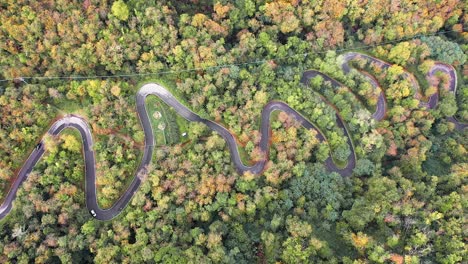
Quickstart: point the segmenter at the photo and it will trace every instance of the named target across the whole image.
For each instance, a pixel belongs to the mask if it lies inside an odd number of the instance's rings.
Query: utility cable
[[[418,38],[443,34],[453,32],[459,32],[459,30],[448,30],[444,31],[440,31],[428,34],[420,34],[409,37],[399,39],[370,45],[363,45],[354,47],[313,51],[302,53],[297,53],[295,54],[267,59],[259,59],[251,61],[204,67],[197,67],[178,70],[170,70],[148,73],[132,73],[108,75],[78,76],[23,76],[15,78],[5,79],[0,80],[0,82],[5,82],[17,80],[27,83],[26,80],[46,80],[67,79],[72,80],[95,79],[124,78],[139,77],[143,76],[160,75],[175,74],[187,72],[204,71],[222,68],[226,68],[236,66],[244,66],[265,63],[271,61],[277,61],[300,56],[306,57],[310,54],[322,54],[330,51],[341,52],[356,50],[369,49],[390,44],[411,40]],[[468,30],[468,28],[462,28],[462,30]]]

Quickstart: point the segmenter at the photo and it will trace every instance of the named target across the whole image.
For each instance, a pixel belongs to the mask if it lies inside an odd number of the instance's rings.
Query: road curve
[[[378,121],[382,120],[386,114],[386,102],[384,93],[381,88],[381,93],[380,93],[376,107],[376,111],[372,115],[373,118]],[[310,70],[305,73],[311,78],[318,76],[322,77],[325,82],[330,82],[332,86],[337,87],[342,87],[347,88],[345,85],[329,76],[326,74],[316,70]],[[369,81],[374,89],[380,88],[378,82],[371,76],[365,72],[361,72],[365,78]],[[356,100],[360,101],[365,106],[361,99],[355,96]],[[347,89],[350,93],[355,94],[351,90]]]
[[[355,52],[349,52],[342,55],[341,69],[346,73],[349,73],[352,69],[349,63],[352,60],[361,58],[374,63],[382,69],[387,69],[392,66],[392,64],[368,55],[366,54]],[[449,79],[449,91],[456,94],[457,80],[455,69],[450,65],[439,62],[435,62],[426,75],[428,81],[438,72],[442,72],[448,75]],[[377,121],[384,119],[387,107],[385,95],[382,88],[378,100],[377,109],[373,116]],[[421,107],[425,107],[429,109],[435,109],[439,100],[439,93],[437,92],[428,97],[427,103],[420,100],[419,104]],[[420,89],[419,84],[414,76],[405,70],[403,74],[404,77],[409,79],[415,91],[417,100],[421,98]],[[462,130],[468,127],[468,124],[459,122],[455,117],[449,117],[447,118],[450,122],[454,123],[457,130]],[[375,89],[379,86],[378,82],[368,73],[363,71],[359,71],[371,84]]]
[[[344,177],[352,175],[352,172],[355,167],[356,163],[356,156],[350,135],[342,118],[339,114],[335,107],[324,98],[322,96],[322,100],[333,107],[336,111],[336,118],[337,126],[342,129],[347,140],[347,144],[351,147],[351,153],[348,157],[346,166],[343,168],[338,168],[330,155],[325,161],[325,165],[329,171],[334,171],[338,173]],[[304,72],[300,82],[306,86],[307,86],[312,78],[315,78],[316,76],[320,76],[326,80],[324,81],[330,81],[333,86],[337,86],[339,87],[343,86],[342,84],[322,73],[314,70],[310,70],[305,72]],[[325,139],[322,133],[311,124],[309,125],[318,131],[317,137],[322,141]],[[309,129],[311,128],[304,126]]]
[[[318,132],[316,137],[321,141],[326,141],[325,136],[309,121],[299,113],[283,102],[275,101],[269,102],[263,109],[261,116],[261,140],[259,146],[265,157],[250,167],[242,163],[235,138],[226,128],[212,121],[200,117],[178,101],[168,90],[158,84],[150,83],[141,87],[136,96],[137,111],[144,131],[145,143],[143,156],[135,177],[125,192],[110,209],[101,209],[97,201],[95,155],[93,148],[93,140],[90,128],[85,120],[75,115],[67,115],[54,123],[46,133],[52,136],[56,136],[66,128],[74,128],[80,133],[83,144],[83,151],[85,163],[85,187],[86,205],[89,211],[94,211],[96,220],[110,220],[119,214],[129,202],[141,184],[143,178],[148,172],[148,166],[150,165],[155,145],[153,132],[145,103],[146,96],[156,95],[167,104],[175,109],[177,113],[189,121],[202,123],[221,135],[227,143],[233,164],[240,173],[249,172],[255,174],[262,172],[267,161],[271,134],[270,119],[271,113],[276,110],[284,111],[297,120],[305,129],[314,129]],[[18,189],[24,181],[45,152],[44,138],[32,152],[19,172],[17,177],[0,207],[0,219],[4,218],[11,210]],[[325,164],[330,171],[334,171],[343,176],[350,176],[356,164],[354,149],[351,154],[345,168],[338,168],[330,156],[326,159]],[[338,126],[343,129],[350,145],[352,146],[350,137],[341,118],[337,115]],[[309,79],[305,77],[304,81],[306,84]]]
[[[85,164],[85,185],[86,205],[89,211],[94,211],[96,220],[110,220],[119,214],[129,202],[141,184],[142,179],[148,172],[148,167],[151,163],[155,145],[153,133],[145,102],[146,97],[150,95],[156,95],[167,104],[175,109],[177,113],[189,121],[202,123],[221,135],[227,143],[235,168],[241,173],[249,172],[255,174],[261,173],[264,168],[268,158],[271,125],[270,120],[271,113],[276,110],[284,111],[294,118],[306,129],[314,129],[318,132],[316,138],[322,142],[327,140],[320,130],[299,113],[283,102],[277,101],[270,102],[262,109],[260,130],[261,136],[259,146],[264,155],[263,159],[250,166],[243,164],[240,157],[237,143],[234,136],[224,127],[212,121],[202,118],[182,104],[167,90],[158,84],[150,83],[141,87],[136,96],[137,112],[144,131],[145,141],[143,156],[135,177],[125,192],[110,209],[101,209],[97,203],[96,190],[96,179],[95,156],[91,131],[86,121],[76,115],[67,115],[54,123],[47,132],[50,136],[56,136],[66,128],[74,128],[81,134]],[[4,218],[11,210],[18,189],[25,180],[45,152],[44,138],[32,152],[20,170],[17,177],[0,207],[0,219]],[[347,143],[351,146],[351,153],[344,168],[337,167],[330,155],[325,161],[325,165],[328,170],[339,173],[343,177],[350,176],[356,165],[356,156],[350,135],[343,120],[337,111],[336,116],[337,126],[342,129],[347,139]],[[441,63],[435,63],[428,73],[427,78],[432,77],[437,71],[441,71],[449,75],[449,91],[456,93],[457,80],[455,72],[452,66]],[[364,58],[374,62],[382,68],[387,69],[391,64],[367,55],[354,52],[343,54],[344,59],[341,68],[346,73],[352,71],[348,61],[358,58]],[[318,71],[311,70],[304,72],[301,81],[306,87],[311,79],[319,75],[336,86],[343,86],[339,82]],[[373,115],[374,119],[379,120],[385,118],[386,108],[385,96],[382,90],[378,100],[376,111]],[[428,102],[420,102],[422,106],[432,109],[437,106],[439,96],[437,92],[429,98]],[[455,124],[457,129],[465,129],[468,125],[461,123],[452,116],[447,119]],[[367,73],[361,72],[369,81],[374,88],[378,88],[378,82]],[[406,77],[410,79],[415,89],[420,89],[413,75],[405,72]]]
[[[374,89],[380,88],[380,92],[376,106],[376,110],[372,116],[375,120],[379,121],[385,118],[387,110],[387,106],[386,99],[384,92],[377,80],[368,73],[363,71],[359,71],[369,82]],[[383,68],[389,68],[390,64],[367,55],[359,53],[353,52],[349,52],[342,55],[343,61],[342,59],[341,68],[345,74],[349,74],[352,68],[349,64],[350,61],[354,59],[363,57],[376,63]]]
[[[449,78],[449,91],[456,95],[457,82],[457,78],[455,70],[451,65],[440,62],[435,62],[434,64],[428,72],[426,76],[429,82],[432,77],[438,72],[442,72],[446,74]],[[453,116],[447,118],[447,120],[455,124],[455,128],[458,130],[462,130],[468,127],[468,123],[463,123],[458,120]],[[431,96],[428,103],[428,108],[433,109],[437,106],[439,99],[439,93],[437,92]]]

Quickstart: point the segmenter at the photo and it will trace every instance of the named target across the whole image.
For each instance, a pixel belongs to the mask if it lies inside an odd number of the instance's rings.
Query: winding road
[[[95,154],[93,148],[93,140],[90,128],[86,121],[79,116],[67,115],[54,123],[46,133],[52,136],[56,136],[66,128],[74,128],[81,134],[85,164],[85,186],[86,206],[90,212],[94,212],[93,216],[99,220],[109,220],[115,217],[124,209],[140,186],[143,179],[148,172],[148,167],[151,163],[155,145],[152,127],[146,107],[145,100],[148,95],[156,95],[168,105],[174,108],[177,113],[189,121],[202,123],[222,136],[228,146],[234,166],[241,173],[249,172],[253,174],[258,174],[262,172],[268,159],[269,148],[271,133],[271,125],[270,118],[272,112],[277,110],[285,112],[290,116],[294,118],[306,129],[314,129],[318,132],[316,138],[323,142],[326,138],[318,128],[299,113],[283,102],[277,101],[271,101],[262,109],[260,130],[261,136],[259,147],[264,154],[264,158],[251,166],[246,165],[242,162],[235,137],[225,127],[212,121],[202,118],[182,104],[165,88],[155,83],[150,83],[141,87],[136,96],[136,106],[140,121],[144,131],[145,141],[143,156],[135,177],[125,192],[110,209],[101,209],[97,203]],[[44,141],[43,138],[30,155],[20,170],[17,177],[0,207],[0,219],[4,218],[12,209],[12,205],[19,187],[25,181],[32,170],[45,152]],[[337,126],[342,130],[347,139],[347,143],[352,148],[345,167],[337,166],[330,155],[325,162],[326,168],[344,177],[351,176],[356,164],[356,156],[350,135],[342,118],[337,111],[336,116]],[[456,76],[452,67],[438,62],[427,75],[432,76],[437,71],[442,71],[450,75],[450,90],[455,93],[456,85]],[[345,73],[349,73],[351,69],[348,62],[353,59],[363,56],[381,64],[386,69],[389,64],[364,54],[354,53],[348,53],[344,55],[345,60],[341,67]],[[336,86],[343,86],[342,84],[322,73],[312,70],[304,72],[301,81],[306,87],[311,79],[319,75]],[[377,120],[383,119],[386,111],[386,103],[383,91],[379,97],[378,103],[373,117]],[[428,108],[434,108],[438,101],[438,95],[433,95],[427,104]],[[374,88],[378,87],[377,81],[370,76],[366,75]],[[459,124],[457,128],[464,129],[467,125]]]
[[[304,73],[302,78],[304,79],[305,75],[308,78],[314,78],[320,76],[325,82],[329,82],[332,86],[337,87],[346,87],[345,85],[338,81],[332,78],[326,74],[316,70],[309,70]],[[376,111],[372,115],[373,118],[378,121],[382,120],[385,116],[386,112],[386,102],[384,93],[381,90],[376,107]],[[372,77],[367,73],[360,71],[360,72],[371,84],[375,89],[379,88],[378,82]],[[362,101],[357,97],[355,98],[359,101]],[[353,92],[348,89],[351,93]]]
[[[352,68],[349,64],[350,61],[358,59],[364,59],[373,63],[383,69],[387,69],[392,66],[392,64],[368,55],[356,52],[350,52],[342,55],[343,60],[341,66],[342,70],[347,74],[350,73]],[[426,79],[430,80],[438,72],[442,72],[449,77],[449,91],[456,94],[457,80],[456,72],[453,66],[439,62],[435,62],[426,75]],[[373,116],[377,121],[382,120],[385,116],[387,110],[385,94],[384,95],[383,89],[381,89],[376,108],[377,109]],[[436,109],[439,99],[439,91],[428,97],[427,103],[420,100],[419,106],[430,109]],[[421,90],[419,84],[414,76],[405,70],[402,77],[409,79],[412,85],[418,99],[422,97],[420,93]],[[447,118],[450,122],[454,123],[457,130],[462,130],[467,128],[468,124],[460,122],[453,116]],[[369,74],[363,71],[359,71],[371,84],[375,89],[379,87],[378,82]]]
[[[221,135],[227,143],[233,164],[240,173],[249,172],[253,174],[259,174],[264,168],[267,160],[271,135],[270,118],[272,112],[278,110],[286,112],[297,120],[305,129],[314,129],[318,130],[317,137],[320,141],[326,141],[325,136],[309,121],[299,113],[283,102],[277,101],[269,102],[263,109],[261,116],[261,140],[259,146],[265,157],[250,167],[242,163],[235,137],[224,127],[212,121],[202,118],[182,104],[167,90],[158,84],[150,83],[141,87],[136,96],[137,110],[145,135],[145,144],[143,158],[137,170],[137,174],[126,191],[110,209],[101,209],[97,203],[95,157],[92,134],[87,122],[78,116],[68,115],[60,119],[53,124],[47,133],[52,136],[56,136],[66,128],[73,128],[78,130],[82,139],[85,164],[85,185],[86,205],[89,211],[93,211],[97,220],[110,220],[119,214],[125,207],[138,189],[142,180],[147,173],[147,169],[151,162],[155,144],[153,132],[145,103],[146,96],[156,95],[167,104],[175,109],[177,113],[189,121],[202,123]],[[3,203],[0,207],[0,219],[6,216],[10,211],[18,189],[24,181],[45,152],[44,138],[33,151],[19,172],[18,177],[13,184]],[[355,166],[355,155],[351,155],[345,168],[339,168],[329,156],[325,162],[328,169],[336,172],[343,176],[348,176],[352,174],[352,170]],[[343,128],[350,144],[350,137],[341,118],[337,114],[337,120],[339,127]]]

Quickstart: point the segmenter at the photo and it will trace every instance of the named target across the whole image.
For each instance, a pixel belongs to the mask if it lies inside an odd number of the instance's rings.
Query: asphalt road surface
[[[343,53],[341,68],[345,73],[349,73],[352,69],[349,63],[352,60],[360,58],[371,62],[383,69],[387,69],[393,65],[389,63],[368,55],[356,52],[349,52],[344,54]],[[449,78],[449,91],[456,94],[457,78],[455,70],[451,65],[439,62],[435,62],[425,77],[429,80],[438,72],[444,72]],[[372,116],[378,121],[384,118],[387,110],[385,95],[382,88],[379,96],[376,111]],[[427,103],[420,100],[420,106],[430,109],[436,108],[439,100],[439,93],[437,92],[428,97]],[[402,77],[408,78],[416,94],[416,98],[421,98],[419,83],[413,75],[406,71],[405,71]],[[462,130],[467,128],[468,124],[459,122],[455,117],[449,117],[447,118],[450,122],[454,123],[457,130]],[[379,86],[378,82],[369,74],[363,71],[359,71],[371,84],[375,89]]]
[[[316,137],[321,141],[326,141],[325,136],[309,121],[299,113],[283,102],[277,101],[269,102],[264,108],[261,114],[261,124],[260,128],[261,136],[259,147],[264,154],[264,158],[251,166],[243,164],[240,157],[235,137],[224,127],[214,122],[200,117],[178,101],[172,94],[160,85],[152,83],[143,86],[136,95],[137,111],[144,131],[145,141],[143,156],[135,177],[126,191],[110,209],[102,209],[98,206],[96,194],[96,177],[95,154],[93,148],[93,140],[90,128],[84,119],[73,115],[68,115],[58,120],[52,125],[47,133],[55,137],[66,128],[73,128],[79,131],[83,142],[83,150],[85,162],[85,185],[86,205],[89,211],[94,211],[96,220],[109,220],[115,217],[124,209],[140,186],[142,180],[148,172],[155,146],[153,132],[145,103],[146,96],[156,95],[167,104],[175,109],[177,113],[189,121],[202,123],[222,136],[227,143],[234,166],[240,173],[249,172],[255,174],[261,173],[268,159],[269,147],[271,134],[270,119],[271,113],[276,110],[283,111],[297,120],[305,129],[314,129],[318,132]],[[0,219],[4,218],[10,211],[18,189],[24,181],[45,152],[43,138],[30,155],[19,172],[17,178],[12,185],[3,203],[0,207]],[[342,129],[348,144],[351,148],[351,152],[344,167],[337,166],[330,155],[324,162],[327,169],[344,177],[350,176],[356,164],[356,157],[351,139],[344,122],[337,111],[336,116],[337,126]],[[455,71],[450,65],[436,63],[428,73],[428,78],[433,76],[437,71],[441,71],[449,75],[450,91],[455,93],[457,82]],[[342,68],[345,73],[349,73],[351,69],[349,65],[350,60],[360,57],[373,61],[383,68],[389,68],[390,64],[364,54],[352,53],[345,53]],[[306,87],[311,79],[319,75],[336,86],[342,86],[342,84],[319,72],[311,70],[304,73],[301,81]],[[373,116],[377,121],[384,118],[386,111],[386,103],[383,91],[379,97],[375,112]],[[427,103],[420,103],[431,109],[437,106],[438,100],[438,92],[430,97]],[[464,129],[467,125],[457,121],[454,117],[449,117],[450,121],[456,124],[457,129]],[[378,88],[378,82],[366,73],[367,78],[374,88]],[[405,73],[412,83],[418,87],[415,79],[410,73]],[[322,99],[336,109],[336,108],[323,98]]]
[[[139,91],[136,97],[137,110],[145,135],[145,144],[143,157],[138,169],[137,174],[126,191],[110,209],[101,209],[97,203],[96,190],[96,177],[95,154],[93,148],[93,140],[90,128],[84,119],[73,115],[68,115],[55,122],[48,131],[49,135],[56,136],[66,128],[73,128],[78,130],[82,139],[85,164],[85,185],[86,205],[89,211],[94,211],[96,220],[110,220],[119,214],[129,202],[139,187],[144,176],[148,173],[147,169],[151,162],[154,149],[154,136],[145,103],[145,98],[150,95],[156,95],[167,104],[174,108],[177,113],[189,121],[202,123],[221,135],[227,143],[233,164],[240,173],[249,172],[257,174],[263,170],[267,161],[270,137],[270,117],[272,112],[276,110],[284,111],[297,120],[307,129],[314,129],[318,131],[317,138],[322,141],[326,140],[323,134],[310,122],[303,116],[283,102],[273,101],[267,104],[262,111],[261,134],[260,148],[265,155],[263,159],[250,167],[242,163],[235,138],[226,128],[214,122],[202,118],[183,105],[168,91],[160,85],[152,83],[143,86]],[[4,218],[10,211],[18,189],[22,182],[24,182],[29,174],[45,152],[44,140],[41,140],[25,162],[4,201],[0,208],[0,219]],[[354,151],[345,168],[338,168],[330,156],[326,161],[326,167],[332,171],[335,171],[343,176],[350,176],[355,165]],[[337,115],[338,126],[344,129],[350,145],[350,138],[341,118]]]
[[[386,111],[386,103],[385,96],[383,92],[381,92],[379,96],[378,101],[376,105],[376,110],[372,115],[373,118],[378,121],[383,119],[385,117]],[[346,87],[345,85],[332,78],[326,74],[318,71],[316,70],[310,70],[305,73],[304,72],[303,79],[305,74],[311,78],[318,76],[322,77],[325,82],[330,82],[332,86],[337,87]],[[379,85],[377,81],[372,76],[365,72],[359,72],[370,82],[374,89],[378,89]],[[360,101],[362,101],[357,97],[355,98]],[[351,93],[353,92],[349,90]]]

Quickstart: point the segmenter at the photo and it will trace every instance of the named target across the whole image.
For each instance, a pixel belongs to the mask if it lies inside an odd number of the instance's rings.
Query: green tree
[[[111,12],[112,10],[112,15],[113,15],[117,18],[122,21],[127,21],[127,20],[129,16],[129,10],[127,6],[122,0],[117,0],[119,1],[115,1],[112,5]]]

